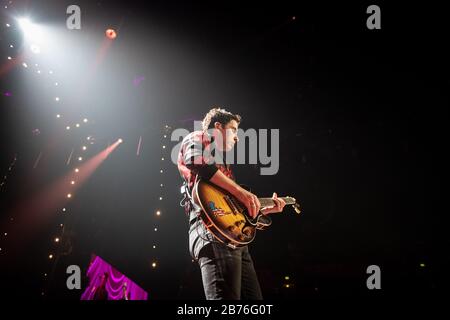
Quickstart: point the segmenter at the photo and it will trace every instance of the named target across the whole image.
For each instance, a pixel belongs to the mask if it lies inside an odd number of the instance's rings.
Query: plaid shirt
[[[187,183],[191,191],[198,174],[203,180],[208,180],[219,170],[232,180],[235,180],[231,170],[230,165],[214,163],[214,147],[211,151],[212,140],[208,134],[201,131],[195,131],[187,135],[184,139],[183,139],[178,157],[178,169],[182,177]]]
[[[178,156],[178,168],[182,177],[191,191],[196,179],[199,175],[204,180],[209,180],[219,169],[228,177],[235,180],[229,165],[215,163],[214,154],[215,148],[212,148],[213,141],[208,134],[201,131],[194,131],[186,136],[183,140],[181,146]],[[190,201],[185,201],[185,211],[189,218],[189,250],[192,258],[197,260],[201,251],[206,245],[214,240],[213,235],[207,230],[202,221],[198,217],[198,212],[191,206]]]

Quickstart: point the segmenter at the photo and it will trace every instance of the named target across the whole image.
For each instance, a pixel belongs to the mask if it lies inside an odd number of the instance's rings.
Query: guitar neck
[[[258,198],[261,204],[261,207],[270,207],[275,205],[275,203],[272,198]],[[297,202],[296,201],[294,198],[290,197],[279,197],[279,199],[283,199],[286,203],[286,205],[293,205]]]

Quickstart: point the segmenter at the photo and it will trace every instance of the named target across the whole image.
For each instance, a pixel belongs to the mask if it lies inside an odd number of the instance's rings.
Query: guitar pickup
[[[225,202],[226,202],[233,212],[235,214],[239,212],[235,205],[234,204],[232,200],[229,196],[224,196],[224,198]]]

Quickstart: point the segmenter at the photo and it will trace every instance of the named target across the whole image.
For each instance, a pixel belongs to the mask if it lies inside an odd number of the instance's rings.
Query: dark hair
[[[234,114],[223,109],[218,107],[214,107],[206,114],[202,122],[202,128],[205,132],[209,129],[213,128],[215,122],[219,122],[220,123],[224,126],[225,125],[232,120],[234,120],[239,123],[241,122],[241,116],[237,114]]]

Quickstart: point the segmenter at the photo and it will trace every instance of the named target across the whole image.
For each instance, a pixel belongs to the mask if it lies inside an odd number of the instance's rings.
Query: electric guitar
[[[207,229],[221,242],[233,248],[245,246],[254,240],[256,234],[256,230],[262,230],[271,225],[272,221],[270,217],[259,212],[255,218],[251,218],[247,213],[246,207],[238,201],[235,197],[225,190],[213,184],[200,179],[194,185],[192,197],[195,203],[201,207],[201,211],[200,216]],[[300,214],[301,210],[295,198],[289,197],[281,197],[288,205],[292,205],[296,213]],[[274,206],[275,202],[270,198],[258,198],[261,204],[261,209],[268,207]]]

